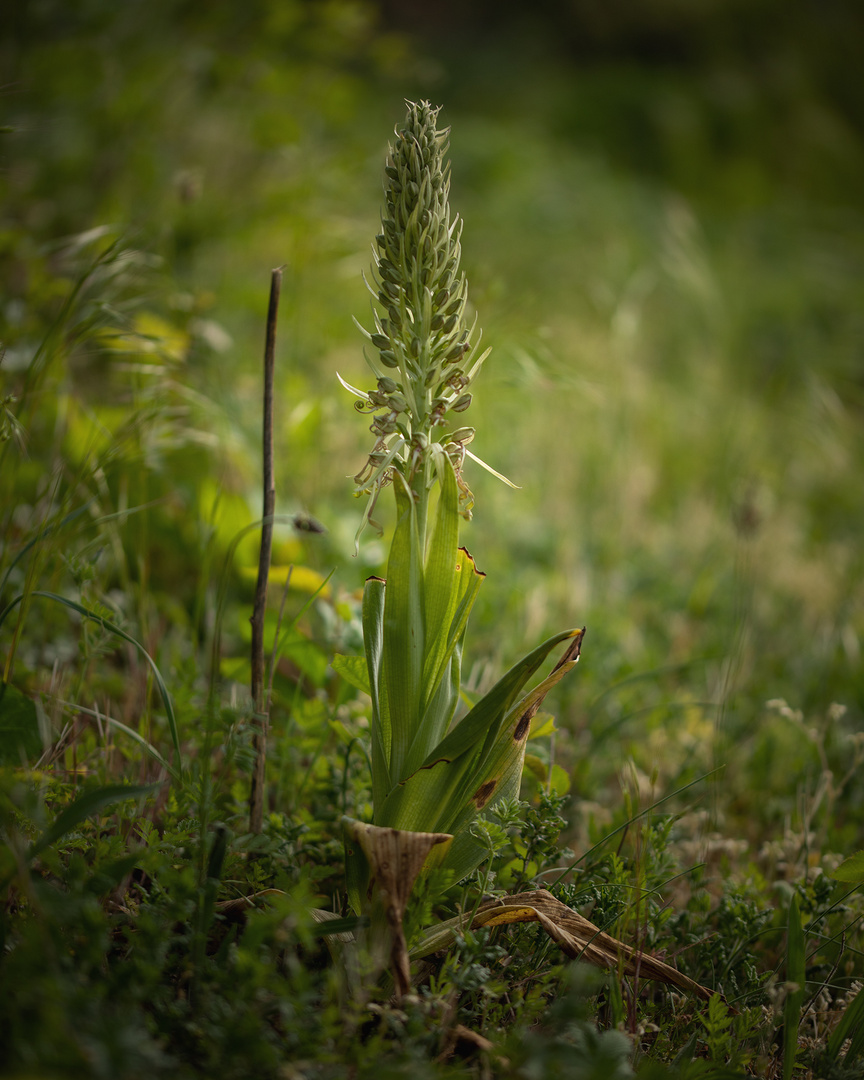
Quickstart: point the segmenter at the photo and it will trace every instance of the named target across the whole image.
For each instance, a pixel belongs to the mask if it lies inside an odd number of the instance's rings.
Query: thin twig
[[[269,710],[264,691],[264,626],[267,589],[271,556],[275,491],[273,443],[273,417],[275,340],[282,271],[282,267],[272,270],[264,360],[263,438],[263,515],[257,584],[252,617],[251,674],[251,690],[255,711],[253,741],[255,761],[250,794],[250,830],[254,835],[262,830],[263,818],[267,731]]]

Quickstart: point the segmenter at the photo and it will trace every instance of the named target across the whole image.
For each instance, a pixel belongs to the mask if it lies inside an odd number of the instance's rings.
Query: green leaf
[[[553,735],[557,730],[555,723],[555,718],[550,714],[543,712],[538,712],[532,720],[529,738],[531,740]]]
[[[458,540],[458,493],[454,470],[444,451],[435,456],[436,469],[440,483],[440,491],[433,534],[428,547],[425,569],[426,634],[431,642],[446,637],[455,604],[454,580],[456,572]],[[425,688],[427,698],[433,693]]]
[[[65,835],[88,817],[110,805],[130,799],[142,799],[160,790],[161,783],[133,786],[116,784],[108,785],[85,792],[60,814],[51,826],[30,847],[28,857],[32,859]]]
[[[422,690],[423,700],[423,711],[412,742],[405,768],[406,775],[414,772],[441,741],[448,731],[458,704],[461,678],[461,651],[469,615],[485,575],[477,571],[471,555],[463,548],[454,553],[454,562],[450,576],[452,602],[448,610],[449,623],[442,624],[436,637],[431,643],[427,633],[426,639],[428,650],[425,659]]]
[[[368,667],[365,656],[350,656],[342,654],[335,654],[331,662],[332,668],[350,685],[371,696],[371,690]]]
[[[43,749],[36,708],[34,701],[10,684],[0,681],[0,764],[19,765],[23,762],[39,758]]]
[[[399,519],[392,542],[387,571],[386,596],[384,611],[383,678],[392,727],[389,766],[390,778],[395,782],[404,776],[407,756],[419,722],[424,650],[424,609],[422,556],[413,496],[398,472],[394,481]]]
[[[383,652],[384,644],[383,631],[386,594],[386,584],[381,578],[371,577],[366,582],[363,595],[362,622],[369,688],[372,704],[372,722],[371,727],[373,803],[376,808],[382,804],[391,787],[390,770],[391,727],[389,705],[383,685]]]
[[[829,876],[833,879],[854,884],[864,884],[864,851],[859,851],[843,862]]]
[[[552,794],[559,796],[567,794],[571,786],[571,781],[569,773],[561,766],[556,763],[551,766],[551,775],[549,783],[549,787]]]
[[[797,896],[793,894],[789,908],[787,940],[786,974],[787,982],[790,986],[784,1005],[783,1066],[783,1080],[791,1080],[796,1058],[799,1021],[805,992],[806,971],[805,964],[805,939],[800,917]]]
[[[382,809],[379,823],[403,829],[457,833],[469,824],[486,803],[478,806],[475,797],[497,767],[505,774],[509,767],[520,775],[527,727],[515,753],[503,743],[511,743],[522,713],[545,694],[551,684],[562,676],[554,672],[528,695],[517,702],[517,697],[524,685],[555,647],[563,641],[581,636],[581,631],[570,630],[551,637],[507,672],[427,757],[419,769],[394,787]],[[514,731],[507,729],[502,746],[497,745],[506,717]],[[495,799],[501,798],[501,792],[495,791]],[[444,823],[458,823],[455,829]]]
[[[443,758],[451,760],[459,756],[476,743],[478,736],[484,735],[487,741],[494,742],[500,729],[501,720],[517,701],[517,697],[528,680],[537,670],[555,647],[564,641],[582,635],[580,630],[567,630],[549,638],[510,669],[495,685],[469,712],[433,752],[424,764],[427,769],[437,760]]]
[[[530,721],[551,688],[573,668],[578,659],[583,631],[569,631],[564,636],[574,638],[564,655],[545,679],[509,709],[494,738],[490,729],[481,754],[473,759],[469,768],[462,771],[457,785],[452,788],[447,806],[447,815],[441,827],[454,835],[453,844],[440,856],[440,866],[453,871],[457,880],[469,873],[486,857],[486,850],[471,835],[470,826],[482,812],[492,810],[499,800],[517,798],[520,792],[525,750],[530,729]]]

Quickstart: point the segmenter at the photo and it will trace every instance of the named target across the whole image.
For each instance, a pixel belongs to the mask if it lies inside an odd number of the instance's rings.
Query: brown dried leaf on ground
[[[480,907],[469,922],[457,919],[441,925],[425,937],[412,955],[418,958],[447,947],[456,931],[467,928],[473,929],[525,922],[538,922],[568,957],[582,960],[603,968],[619,970],[624,974],[662,982],[682,989],[704,1000],[710,999],[715,992],[706,988],[655,957],[615,939],[557,899],[549,891],[541,889],[517,894],[489,902]]]

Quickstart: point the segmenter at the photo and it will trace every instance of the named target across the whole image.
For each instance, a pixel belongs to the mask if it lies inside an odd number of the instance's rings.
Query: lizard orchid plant
[[[427,102],[409,103],[405,123],[397,129],[385,163],[385,203],[372,266],[373,328],[363,331],[370,345],[365,354],[376,386],[365,391],[340,380],[355,397],[355,409],[372,416],[373,447],[355,482],[368,503],[357,535],[370,520],[383,488],[393,488],[398,516],[384,579],[373,577],[366,582],[363,603],[364,657],[336,657],[335,669],[371,697],[372,823],[344,819],[349,897],[357,912],[372,910],[377,885],[395,935],[401,934],[401,913],[417,874],[437,867],[457,881],[479,866],[489,851],[472,833],[471,825],[501,799],[517,797],[531,721],[548,691],[576,665],[584,630],[567,630],[549,639],[513,666],[483,698],[460,715],[462,651],[468,619],[484,577],[459,541],[459,519],[470,517],[474,500],[463,473],[467,458],[489,468],[467,449],[476,432],[461,421],[473,398],[469,391],[490,350],[480,351],[480,333],[466,323],[467,282],[460,268],[461,221],[449,208],[448,132],[437,127],[438,111]],[[566,651],[550,673],[526,693],[525,687],[557,645],[567,642]]]

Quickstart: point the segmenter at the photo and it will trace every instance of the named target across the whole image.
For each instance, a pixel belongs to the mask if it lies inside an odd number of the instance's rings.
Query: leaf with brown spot
[[[432,751],[415,772],[393,787],[380,810],[376,804],[376,823],[417,830],[434,829],[454,833],[467,830],[478,811],[472,799],[480,787],[491,779],[511,774],[517,789],[522,760],[509,760],[524,751],[524,746],[513,742],[512,729],[523,715],[533,716],[549,689],[571,669],[575,661],[561,665],[520,701],[519,695],[528,680],[560,642],[570,641],[568,653],[573,649],[572,638],[582,638],[583,630],[568,630],[549,639],[513,666]],[[483,852],[474,861],[462,859],[451,867],[462,877],[482,860]],[[502,782],[495,794],[496,800],[510,791]]]
[[[478,810],[483,808],[489,801],[497,786],[498,780],[490,780],[482,785],[475,793],[473,797],[473,801]]]
[[[450,799],[450,805],[457,808],[455,816],[439,819],[436,825],[454,834],[454,842],[447,854],[446,865],[454,870],[457,878],[466,875],[486,857],[487,849],[470,834],[470,826],[479,811],[475,794],[493,778],[497,783],[493,798],[486,800],[486,806],[491,808],[501,799],[517,798],[520,790],[526,744],[531,722],[549,691],[576,666],[585,630],[570,631],[571,640],[564,655],[549,675],[511,708],[495,733],[489,732],[482,754],[476,758],[461,785],[456,787]],[[516,738],[516,732],[524,724],[522,738]]]
[[[531,725],[532,716],[527,711],[519,721],[513,735],[514,742],[520,742],[527,734]]]

